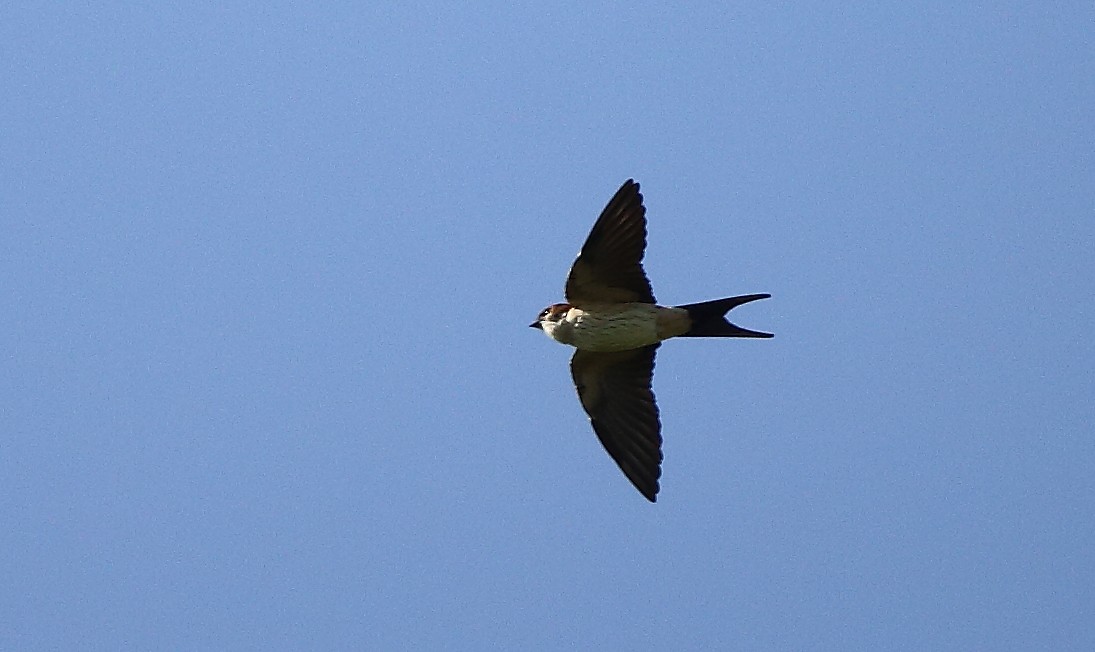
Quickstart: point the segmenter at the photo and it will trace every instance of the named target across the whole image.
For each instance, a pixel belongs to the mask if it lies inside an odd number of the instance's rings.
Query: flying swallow
[[[642,264],[647,235],[645,211],[638,184],[630,179],[623,184],[599,216],[571,268],[565,286],[566,303],[556,303],[542,310],[530,327],[537,328],[556,341],[576,348],[569,367],[580,401],[600,442],[632,484],[652,503],[656,500],[663,456],[659,413],[651,387],[656,352],[662,341],[675,337],[718,337],[771,338],[772,334],[744,329],[725,319],[725,314],[734,307],[771,296],[767,294],[752,294],[672,307],[658,306]]]

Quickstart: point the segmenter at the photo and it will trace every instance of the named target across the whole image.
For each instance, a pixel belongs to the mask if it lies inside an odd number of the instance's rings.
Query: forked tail
[[[680,337],[729,337],[752,338],[772,338],[773,334],[750,330],[738,326],[730,322],[725,318],[725,314],[734,308],[743,304],[757,300],[769,298],[771,294],[752,294],[679,306],[675,306],[687,310],[692,320],[692,328]]]

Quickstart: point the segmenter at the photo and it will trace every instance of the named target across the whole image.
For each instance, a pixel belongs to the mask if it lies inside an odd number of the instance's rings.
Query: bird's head
[[[542,330],[547,334],[551,336],[555,328],[560,322],[564,320],[571,306],[565,303],[559,303],[549,306],[540,312],[536,320],[528,325],[533,328],[538,328]]]

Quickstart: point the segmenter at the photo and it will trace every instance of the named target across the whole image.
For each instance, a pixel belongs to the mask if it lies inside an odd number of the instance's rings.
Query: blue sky
[[[21,3],[0,9],[0,342],[0,552],[0,649],[542,649],[1089,650],[1095,647],[1095,126],[1095,12],[1089,3],[791,3],[743,5],[589,4],[262,3],[161,5]],[[777,333],[773,340],[686,340],[663,345],[654,381],[666,439],[662,493],[654,506],[635,492],[599,446],[577,402],[567,369],[569,351],[525,327],[543,306],[561,299],[565,271],[604,203],[627,177],[641,182],[651,226],[646,266],[657,297],[667,305],[762,291],[774,296],[735,312],[742,326]]]

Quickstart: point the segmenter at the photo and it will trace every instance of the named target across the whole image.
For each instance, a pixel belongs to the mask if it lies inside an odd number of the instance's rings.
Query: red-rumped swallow
[[[566,303],[556,303],[544,309],[529,327],[538,328],[554,340],[576,347],[570,366],[578,396],[602,445],[634,486],[652,503],[657,499],[662,458],[659,413],[651,386],[656,351],[662,341],[675,337],[719,337],[772,338],[772,334],[744,329],[725,319],[725,314],[734,307],[771,296],[767,294],[752,294],[672,307],[658,306],[642,265],[647,235],[645,212],[638,184],[627,179],[601,213],[571,268],[565,286]]]

